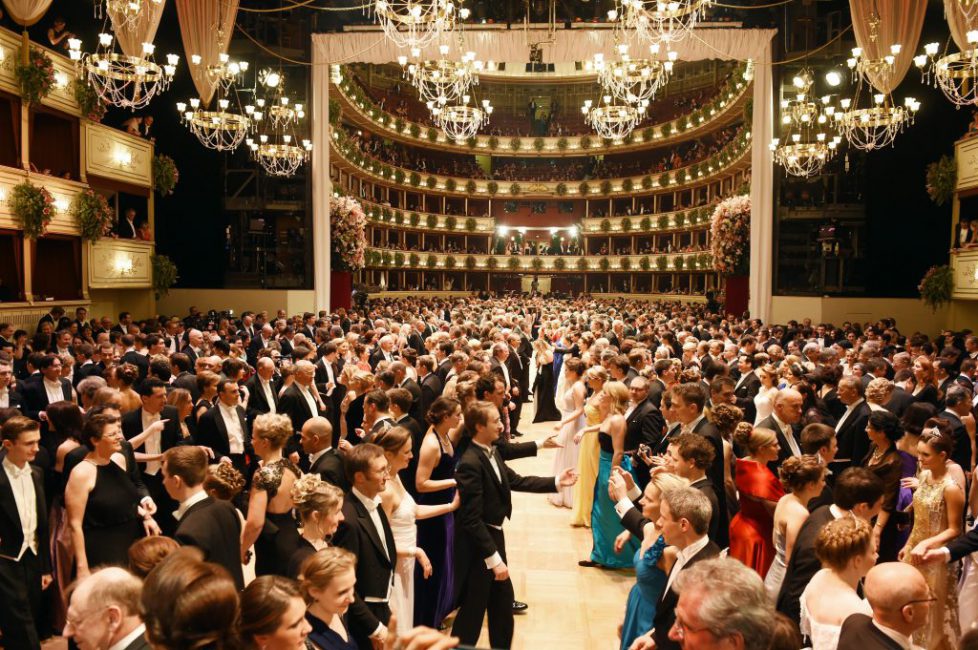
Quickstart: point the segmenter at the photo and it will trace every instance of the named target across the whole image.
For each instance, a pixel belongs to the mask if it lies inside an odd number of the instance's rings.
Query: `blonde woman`
[[[345,650],[357,647],[345,623],[347,611],[356,598],[354,587],[356,582],[356,556],[343,548],[331,547],[316,552],[300,566],[300,588],[307,606],[306,619],[312,629],[306,642],[315,650]]]
[[[302,564],[310,555],[328,546],[328,542],[344,518],[342,508],[344,495],[341,489],[323,480],[316,474],[305,474],[293,483],[291,491],[295,511],[300,523],[300,537],[294,540],[296,544],[295,549],[285,549],[285,554],[289,554],[288,575],[292,578],[297,578]]]
[[[571,525],[578,527],[590,527],[594,495],[594,486],[598,477],[599,450],[597,434],[602,419],[598,406],[601,392],[608,379],[608,372],[601,366],[593,366],[585,372],[585,383],[593,393],[587,400],[584,407],[585,422],[587,426],[576,434],[575,442],[579,443],[578,462],[577,468],[579,479],[574,488],[574,494]]]
[[[741,499],[741,509],[731,521],[729,555],[755,570],[763,579],[766,575],[776,555],[773,540],[773,515],[779,501],[785,493],[780,481],[770,471],[767,464],[778,459],[779,444],[774,431],[741,423],[734,432],[734,441],[749,453],[748,457],[736,459],[735,483]]]
[[[770,363],[756,369],[756,374],[760,380],[761,386],[757,394],[754,398],[756,413],[754,425],[756,425],[773,413],[773,404],[774,398],[778,391],[777,383],[778,378],[776,369]]]
[[[614,467],[618,467],[631,472],[631,460],[624,455],[624,442],[626,427],[624,415],[629,403],[629,391],[623,382],[612,381],[606,383],[602,390],[599,405],[602,421],[598,431],[598,442],[600,449],[598,477],[595,486],[591,520],[593,546],[590,559],[579,561],[579,566],[610,568],[629,568],[633,566],[633,557],[639,546],[637,540],[631,540],[620,553],[616,553],[615,540],[624,530],[608,493],[608,483]]]

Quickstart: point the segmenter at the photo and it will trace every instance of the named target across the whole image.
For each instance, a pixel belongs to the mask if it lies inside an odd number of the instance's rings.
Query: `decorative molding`
[[[70,204],[76,193],[86,188],[85,184],[40,174],[29,174],[17,168],[0,166],[0,228],[22,230],[13,215],[7,198],[13,187],[28,179],[32,184],[44,187],[51,193],[55,201],[55,212],[46,232],[54,234],[79,235],[80,231],[76,222],[69,212]]]
[[[978,187],[978,138],[969,138],[957,141],[955,145],[955,155],[957,163],[957,177],[955,189],[959,191]]]
[[[128,134],[120,130],[82,119],[84,131],[85,169],[86,174],[127,182],[142,187],[152,187],[152,170],[153,144],[148,140]]]
[[[37,42],[31,40],[31,47],[43,50],[51,59],[54,66],[55,84],[48,96],[41,99],[41,104],[77,117],[81,117],[81,109],[74,97],[71,84],[76,77],[76,67],[70,59],[56,51],[45,47]],[[19,97],[20,89],[16,79],[15,72],[23,42],[21,35],[6,28],[0,28],[0,90]]]
[[[597,255],[542,255],[538,256],[499,254],[454,254],[398,250],[368,246],[366,250],[367,268],[395,270],[399,269],[469,271],[568,273],[594,272],[599,273],[644,273],[714,272],[708,251],[673,253],[657,252],[653,253],[617,256]],[[658,268],[657,261],[660,256],[666,258],[668,264],[662,269]],[[469,269],[465,260],[470,257],[475,258],[475,267]],[[683,259],[682,268],[677,268],[674,261],[679,258]],[[555,267],[556,260],[563,260],[563,270]],[[582,259],[588,265],[585,270],[578,267]],[[418,264],[411,265],[411,256],[417,256]],[[429,266],[428,258],[434,258],[435,266]],[[518,267],[510,266],[514,258],[518,260]],[[643,268],[642,258],[648,259],[647,268]],[[490,259],[495,259],[495,268],[490,268]],[[396,263],[398,254],[403,259],[401,264]],[[607,268],[601,268],[603,260],[607,262]],[[706,259],[705,265],[699,262]],[[386,256],[388,263],[383,263]]]
[[[954,299],[973,300],[978,300],[978,249],[968,249],[952,252],[951,259],[954,280],[952,296]]]
[[[152,289],[152,267],[150,259],[155,247],[152,242],[104,238],[94,243],[87,243],[88,251],[88,287],[94,289],[115,289],[119,288],[136,289]]]

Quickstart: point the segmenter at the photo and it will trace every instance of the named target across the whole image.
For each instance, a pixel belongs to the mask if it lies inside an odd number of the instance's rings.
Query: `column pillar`
[[[330,308],[331,248],[329,218],[329,205],[332,192],[330,173],[329,95],[329,67],[324,61],[313,67],[313,102],[317,103],[312,126],[314,146],[312,160],[313,225],[312,229],[313,245],[313,263],[314,311]]]
[[[771,44],[769,40],[754,68],[754,74],[751,165],[751,178],[750,267],[748,308],[752,317],[767,322],[771,313],[774,246],[773,241],[774,224],[773,209],[773,161],[771,152],[766,143],[771,141],[773,130],[773,84],[771,63],[772,59]]]

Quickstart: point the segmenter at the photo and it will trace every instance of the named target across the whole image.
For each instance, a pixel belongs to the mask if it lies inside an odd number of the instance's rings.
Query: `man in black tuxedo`
[[[753,422],[756,418],[756,407],[754,399],[760,391],[761,383],[755,371],[756,365],[753,355],[741,354],[738,358],[738,370],[740,375],[734,387],[734,391],[737,406],[744,412],[744,421]]]
[[[317,474],[324,480],[340,488],[345,492],[349,492],[350,486],[346,476],[344,461],[337,449],[332,446],[333,432],[332,426],[326,418],[318,416],[306,421],[301,431],[300,442],[303,451],[307,456],[300,465],[306,472]]]
[[[218,398],[214,408],[209,409],[199,418],[194,440],[196,444],[209,448],[213,453],[213,461],[218,462],[229,462],[244,476],[249,476],[246,457],[253,454],[249,424],[244,408],[240,404],[239,388],[235,381],[223,379],[218,382]]]
[[[142,404],[140,408],[122,416],[122,431],[126,440],[132,439],[158,422],[162,422],[162,430],[153,432],[142,444],[140,451],[151,456],[161,454],[173,447],[192,443],[192,439],[184,439],[179,425],[180,419],[179,410],[175,407],[166,405],[166,384],[156,378],[149,378],[138,387]],[[153,460],[140,464],[143,480],[153,500],[159,507],[157,520],[165,535],[171,535],[176,523],[171,514],[176,506],[168,497],[162,483],[161,464],[159,460]]]
[[[71,380],[74,387],[77,387],[81,381],[90,376],[97,376],[102,377],[106,366],[101,361],[100,356],[95,346],[89,343],[85,343],[79,346],[77,361]]]
[[[933,597],[926,581],[918,569],[908,564],[899,562],[887,562],[875,566],[867,573],[864,584],[864,593],[873,611],[872,617],[859,613],[851,615],[843,621],[839,639],[839,648],[857,648],[861,650],[904,650],[912,647],[912,636],[915,631],[925,626],[933,604]]]
[[[271,325],[267,324],[262,327],[257,336],[253,336],[247,350],[247,358],[250,365],[255,366],[260,352],[266,348],[271,341],[274,335],[274,329]]]
[[[666,390],[666,386],[665,379],[674,376],[675,370],[671,359],[657,359],[654,364],[655,377],[650,381],[649,388],[649,398],[653,404],[661,409],[661,399]]]
[[[490,362],[491,372],[502,380],[508,401],[517,406],[508,412],[510,437],[518,437],[517,428],[520,409],[520,390],[518,382],[518,376],[514,375],[509,362],[510,356],[510,347],[504,342],[498,342],[493,345],[492,350],[493,355]]]
[[[831,521],[846,516],[855,516],[869,523],[881,510],[884,487],[882,481],[868,469],[856,467],[846,469],[837,479],[833,494],[833,504],[815,509],[800,528],[776,602],[777,610],[797,623],[800,619],[799,598],[811,579],[822,566],[815,553],[815,541],[822,528]]]
[[[378,346],[369,357],[369,364],[372,371],[376,372],[377,365],[382,361],[386,361],[393,364],[397,357],[394,350],[396,341],[394,337],[388,334],[382,337],[378,342]]]
[[[8,361],[0,359],[0,408],[17,408],[23,412],[23,399],[19,393],[12,385],[13,376],[14,372],[12,363]]]
[[[408,337],[408,345],[414,349],[419,357],[427,353],[425,346],[424,335],[426,328],[424,321],[417,319],[412,322],[412,330]]]
[[[784,389],[776,393],[774,397],[772,413],[757,424],[758,428],[766,428],[775,432],[779,445],[778,459],[767,464],[769,468],[776,477],[781,464],[788,458],[794,456],[800,456],[802,452],[798,432],[795,431],[795,425],[801,421],[803,399],[801,394],[793,389]]]
[[[905,370],[897,372],[894,378],[892,390],[890,398],[884,405],[889,411],[902,418],[907,407],[915,401],[913,395],[906,390],[903,385],[910,376],[910,371]]]
[[[412,442],[412,451],[413,455],[407,466],[401,472],[401,478],[405,488],[413,497],[417,498],[416,479],[417,465],[425,432],[420,425],[410,414],[408,410],[413,404],[411,393],[402,388],[393,388],[386,392],[389,402],[389,411],[393,419],[393,426],[403,427],[409,431]]]
[[[833,461],[838,448],[834,429],[828,425],[817,423],[813,423],[803,428],[800,438],[802,453],[806,455],[813,455],[818,457],[821,464],[827,468],[824,474],[824,485],[821,494],[814,496],[808,503],[809,513],[820,507],[833,504],[833,491],[837,476],[827,469]]]
[[[456,471],[456,477],[461,503],[456,519],[455,594],[460,605],[451,634],[460,638],[463,644],[474,645],[480,636],[483,621],[488,612],[489,641],[492,648],[507,649],[511,647],[514,627],[513,609],[514,593],[507,562],[503,524],[512,514],[511,490],[541,493],[554,493],[561,486],[573,485],[578,480],[573,469],[566,470],[558,477],[522,477],[507,466],[493,444],[502,431],[498,408],[489,402],[476,402],[465,411],[467,445],[461,455]]]
[[[677,435],[669,444],[667,454],[667,466],[671,472],[689,481],[689,486],[697,489],[705,495],[710,502],[712,510],[708,531],[709,538],[720,544],[718,540],[729,541],[729,535],[721,535],[720,531],[729,528],[729,519],[727,511],[720,509],[717,494],[719,490],[706,475],[706,471],[713,462],[714,452],[711,444],[704,437],[691,433]]]
[[[293,430],[297,432],[301,431],[304,424],[309,418],[317,416],[326,416],[327,410],[314,383],[314,366],[310,361],[303,360],[295,363],[295,380],[292,385],[288,387],[280,397],[277,412],[287,415],[292,422]],[[286,453],[298,452],[298,441],[294,440],[287,444]]]
[[[255,374],[244,383],[248,393],[248,401],[246,411],[248,422],[253,421],[258,415],[278,412],[279,399],[278,395],[279,385],[275,376],[275,366],[273,360],[267,356],[258,359]]]
[[[971,391],[953,382],[948,388],[945,394],[945,409],[937,417],[947,419],[951,425],[951,433],[953,445],[951,460],[958,464],[967,471],[972,466],[971,453],[971,443],[962,419],[971,413],[972,396]]]
[[[70,327],[70,320],[66,317],[64,308],[59,306],[55,306],[46,314],[40,318],[35,332],[39,333],[42,331],[45,324],[50,324],[53,332]]]
[[[391,616],[390,601],[396,557],[395,541],[386,515],[380,505],[380,496],[388,479],[387,469],[388,463],[382,448],[365,442],[352,448],[346,459],[347,477],[352,487],[345,497],[342,509],[344,519],[331,540],[334,545],[348,550],[357,556],[355,599],[348,611],[349,632],[361,650],[373,650],[372,640],[382,642],[387,634],[387,625]]]
[[[120,567],[109,566],[98,570],[79,581],[75,586],[68,605],[64,635],[74,643],[74,647],[99,650],[106,649],[117,650],[151,650],[145,635],[145,626],[140,617],[142,581],[131,573]]]
[[[230,574],[239,590],[244,588],[241,564],[241,524],[235,508],[228,502],[209,497],[202,486],[207,476],[208,454],[198,447],[183,446],[169,449],[164,455],[162,465],[163,483],[169,495],[178,505],[173,517],[179,522],[173,536],[181,545],[197,547],[204,552],[204,560],[223,566]]]
[[[447,381],[449,372],[452,370],[452,363],[450,357],[454,351],[452,343],[448,341],[442,341],[437,344],[433,350],[437,365],[435,372],[443,383]]]
[[[339,357],[337,344],[331,341],[321,346],[319,351],[322,356],[315,364],[315,383],[324,396],[324,401],[328,411],[327,416],[333,426],[334,431],[339,431],[341,414],[341,405],[347,390],[346,386],[340,384],[338,379],[344,367],[344,360]]]
[[[0,471],[0,601],[0,628],[3,632],[3,647],[40,650],[40,634],[42,593],[52,582],[49,542],[48,520],[42,470],[31,465],[39,450],[40,430],[37,422],[22,416],[14,416],[4,423],[0,432],[4,454]]]
[[[433,356],[429,355],[423,355],[418,358],[417,367],[421,392],[421,404],[419,424],[427,425],[427,414],[431,405],[437,398],[441,396],[444,389],[444,385],[442,381],[435,372],[435,360]]]
[[[421,414],[422,408],[422,391],[418,383],[413,379],[407,376],[407,372],[405,363],[401,361],[397,361],[391,364],[389,368],[394,376],[394,387],[406,390],[411,394],[411,404],[408,410],[409,415],[419,424],[422,422]]]
[[[52,354],[48,354],[40,357],[37,361],[37,368],[39,375],[19,383],[24,404],[24,415],[36,421],[41,421],[40,413],[44,411],[50,403],[63,400],[72,401],[72,388],[69,380],[61,377],[62,365],[60,358]]]
[[[136,349],[137,339],[135,335],[126,334],[121,337],[121,343],[125,350],[120,360],[120,364],[127,363],[134,365],[138,369],[139,375],[139,380],[142,381],[147,377],[149,369],[149,358]]]
[[[678,576],[698,563],[718,556],[721,550],[707,535],[710,516],[710,502],[700,491],[690,487],[685,487],[667,491],[663,494],[660,506],[660,516],[656,523],[667,544],[678,549],[677,558],[657,603],[653,629],[637,641],[640,647],[654,648],[658,650],[680,650],[681,646],[669,636],[677,618],[676,608],[681,596],[675,588]],[[654,641],[654,645],[649,644],[649,640]]]
[[[860,380],[855,377],[843,377],[838,384],[838,398],[847,407],[835,427],[838,444],[837,458],[833,465],[830,469],[837,473],[850,466],[858,466],[868,451],[869,441],[865,431],[871,410],[864,400],[864,388]]]
[[[643,444],[648,446],[650,450],[656,447],[662,439],[665,432],[665,422],[660,411],[648,397],[649,382],[646,378],[638,376],[629,384],[630,405],[625,414],[626,420],[625,451],[635,451]],[[646,472],[639,472],[638,479],[639,487],[643,490],[648,481],[648,476]]]
[[[186,354],[181,352],[171,355],[170,360],[172,370],[175,374],[170,385],[174,388],[181,388],[190,392],[195,403],[200,398],[200,389],[197,384],[197,379],[195,374],[193,374],[190,359]]]

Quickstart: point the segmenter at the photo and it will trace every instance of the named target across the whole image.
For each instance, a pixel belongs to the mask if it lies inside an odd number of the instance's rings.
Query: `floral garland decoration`
[[[30,47],[28,63],[18,62],[15,68],[15,73],[22,98],[29,104],[37,103],[51,92],[55,84],[54,67],[52,59],[42,50]]]
[[[943,305],[951,301],[953,290],[953,270],[947,265],[929,267],[918,286],[922,300],[935,312]]]
[[[176,282],[179,278],[178,274],[178,270],[174,263],[165,255],[151,254],[151,261],[153,280],[153,286],[156,300],[168,294],[169,290]]]
[[[727,274],[743,274],[747,272],[748,244],[750,232],[751,202],[749,194],[729,198],[719,203],[713,211],[711,230],[711,244],[714,270]]]
[[[12,213],[23,229],[25,236],[31,239],[36,239],[45,234],[48,225],[53,217],[55,209],[53,196],[46,188],[33,185],[27,180],[13,187],[10,198]]]
[[[76,194],[70,207],[70,211],[78,223],[82,237],[87,240],[93,242],[111,233],[115,214],[104,196],[90,189],[86,189]]]
[[[930,198],[936,205],[941,206],[953,198],[956,181],[956,162],[954,158],[943,155],[939,160],[929,164],[926,169],[926,183],[925,188]]]
[[[176,166],[175,162],[171,157],[161,154],[157,154],[153,159],[152,169],[154,178],[155,189],[162,198],[172,194],[176,185],[179,181],[179,171]]]
[[[82,79],[76,78],[73,82],[72,86],[74,98],[79,105],[85,118],[94,122],[101,122],[107,111],[107,107],[101,98],[89,84]]]
[[[331,258],[332,268],[343,271],[358,271],[365,267],[365,256],[366,238],[365,233],[366,217],[360,203],[351,197],[333,197],[330,203],[330,220],[332,253]]]

